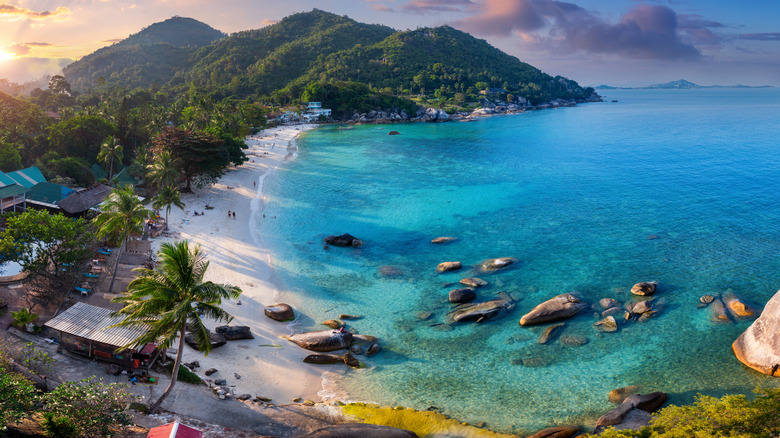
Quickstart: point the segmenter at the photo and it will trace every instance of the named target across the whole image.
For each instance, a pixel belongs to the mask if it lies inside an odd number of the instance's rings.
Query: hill
[[[155,83],[162,84],[168,83],[177,71],[191,67],[190,57],[199,48],[225,36],[222,32],[194,19],[182,17],[173,17],[162,22],[153,24],[117,43],[100,49],[69,65],[64,69],[64,73],[74,90],[81,91],[103,85],[118,86],[128,89],[148,87]]]
[[[683,79],[678,80],[660,84],[654,84],[643,88],[654,89],[681,89],[702,88],[702,86],[696,84]]]

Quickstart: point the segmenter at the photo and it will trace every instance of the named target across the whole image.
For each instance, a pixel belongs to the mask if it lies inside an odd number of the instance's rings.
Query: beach
[[[169,215],[169,232],[153,240],[152,250],[156,253],[162,243],[177,240],[188,240],[191,245],[200,244],[210,264],[204,278],[209,281],[233,285],[242,289],[239,301],[222,302],[222,308],[235,317],[230,325],[249,326],[255,339],[234,341],[214,349],[206,356],[188,346],[184,349],[183,362],[199,361],[200,366],[195,372],[204,377],[204,371],[214,367],[218,372],[208,377],[215,380],[225,379],[236,395],[245,394],[270,398],[275,403],[289,403],[298,398],[320,401],[318,392],[322,391],[323,370],[302,362],[309,352],[280,337],[294,333],[296,322],[279,322],[265,317],[263,307],[276,303],[278,292],[277,286],[271,282],[273,261],[257,233],[258,221],[262,218],[265,205],[262,189],[265,177],[296,156],[295,137],[317,125],[298,125],[267,129],[246,139],[248,161],[241,166],[229,168],[227,173],[213,186],[182,195],[182,201],[187,205],[183,210],[173,207]],[[212,330],[219,324],[206,319],[205,324]],[[268,217],[261,220],[283,220],[276,217]]]

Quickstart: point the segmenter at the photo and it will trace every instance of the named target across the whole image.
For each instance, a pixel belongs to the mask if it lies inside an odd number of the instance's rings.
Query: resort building
[[[39,169],[35,166],[7,173],[0,172],[0,212],[4,213],[10,211],[25,211],[27,204],[27,193],[36,185],[46,181]]]
[[[323,109],[321,102],[309,102],[306,111],[302,115],[304,121],[307,122],[315,121],[319,121],[321,117],[330,117],[331,113],[331,109]]]

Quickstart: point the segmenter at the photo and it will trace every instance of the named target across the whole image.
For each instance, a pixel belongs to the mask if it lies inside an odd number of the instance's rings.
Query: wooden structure
[[[73,193],[60,201],[57,204],[62,211],[72,216],[84,215],[89,209],[103,202],[111,192],[111,188],[102,184],[96,184],[86,189]]]
[[[200,430],[190,427],[175,421],[175,422],[153,428],[149,430],[147,438],[202,438],[202,433]]]
[[[65,351],[116,364],[126,368],[147,372],[162,351],[154,344],[146,344],[140,348],[116,351],[121,347],[130,343],[144,333],[142,329],[126,327],[110,327],[121,321],[120,317],[112,316],[113,310],[78,302],[46,323],[45,326],[58,332],[61,348]]]

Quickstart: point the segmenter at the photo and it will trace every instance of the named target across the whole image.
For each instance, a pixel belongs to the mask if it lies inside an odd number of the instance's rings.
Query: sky
[[[94,51],[175,15],[194,18],[226,33],[259,28],[272,24],[293,13],[319,9],[350,17],[360,22],[382,24],[401,30],[432,26],[449,25],[485,40],[494,46],[552,75],[566,76],[584,85],[640,86],[683,79],[702,85],[780,85],[780,0],[361,0],[9,0],[0,0],[0,77],[20,83],[60,71],[61,67]]]

